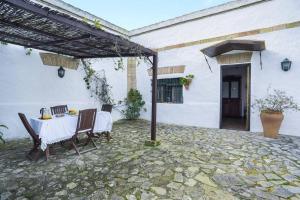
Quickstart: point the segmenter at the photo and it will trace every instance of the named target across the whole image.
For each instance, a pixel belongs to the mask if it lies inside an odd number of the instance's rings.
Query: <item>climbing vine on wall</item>
[[[91,97],[94,97],[100,103],[109,104],[114,105],[115,103],[112,97],[111,87],[108,83],[106,78],[105,71],[103,70],[99,72],[97,72],[93,69],[91,65],[91,61],[86,59],[81,59],[85,73],[84,82],[85,80],[86,87],[91,93]]]

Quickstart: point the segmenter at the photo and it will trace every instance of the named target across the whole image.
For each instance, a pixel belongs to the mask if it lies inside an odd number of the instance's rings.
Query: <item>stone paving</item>
[[[166,125],[160,124],[158,130],[158,137],[162,144],[158,147],[144,147],[144,142],[149,136],[149,123],[144,121],[122,121],[115,123],[112,135],[114,139],[109,144],[105,140],[97,142],[99,149],[79,156],[74,155],[74,150],[67,150],[58,145],[55,149],[55,155],[50,156],[50,161],[46,162],[42,159],[37,162],[29,162],[24,156],[24,151],[30,149],[30,140],[12,141],[0,147],[0,188],[1,200],[8,199],[105,199],[122,200],[172,199],[195,200],[216,199],[228,200],[239,199],[269,199],[273,200],[282,199],[300,199],[300,138],[285,136],[281,136],[279,140],[266,139],[261,134],[244,132]]]

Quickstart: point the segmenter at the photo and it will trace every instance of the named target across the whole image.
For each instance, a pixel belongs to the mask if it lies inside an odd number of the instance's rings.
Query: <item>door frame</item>
[[[246,102],[247,106],[246,117],[246,127],[245,131],[250,131],[251,123],[251,63],[238,63],[236,64],[220,65],[220,96],[219,103],[220,101],[219,120],[219,129],[222,129],[222,125],[223,113],[222,111],[223,107],[222,103],[223,97],[223,71],[226,66],[244,65],[239,67],[246,67]]]

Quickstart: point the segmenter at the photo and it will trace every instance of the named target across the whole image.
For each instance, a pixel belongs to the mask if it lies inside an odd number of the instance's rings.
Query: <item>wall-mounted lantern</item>
[[[287,58],[285,59],[281,62],[281,66],[283,71],[289,71],[291,67],[292,62],[288,59]]]
[[[61,66],[58,70],[58,76],[61,78],[63,78],[65,74],[65,69]]]

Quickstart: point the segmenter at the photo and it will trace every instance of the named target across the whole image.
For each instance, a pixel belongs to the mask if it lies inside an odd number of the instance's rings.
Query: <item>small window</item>
[[[157,99],[158,103],[183,103],[183,88],[179,81],[179,78],[171,78],[169,79],[159,79],[157,82]]]

